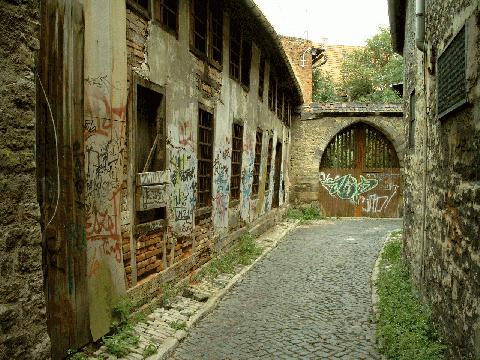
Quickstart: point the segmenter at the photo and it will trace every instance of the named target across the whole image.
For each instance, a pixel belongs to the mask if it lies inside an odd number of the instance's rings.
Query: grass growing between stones
[[[414,292],[411,283],[408,268],[402,256],[402,244],[400,240],[393,240],[386,244],[380,263],[379,277],[376,283],[379,299],[379,318],[377,326],[377,335],[379,342],[379,351],[389,359],[410,360],[430,360],[443,359],[445,346],[440,343],[432,323],[430,308],[421,302]]]
[[[287,214],[287,218],[295,220],[300,220],[302,223],[307,221],[314,220],[318,220],[323,218],[320,213],[319,209],[317,207],[313,206],[308,206],[310,207],[304,207],[300,209],[296,208],[292,208],[288,210]]]
[[[241,237],[236,245],[227,252],[214,256],[206,266],[195,276],[195,280],[199,280],[205,277],[212,279],[223,273],[234,273],[237,265],[248,265],[262,253],[262,249],[256,244],[255,239],[252,235],[247,233]]]

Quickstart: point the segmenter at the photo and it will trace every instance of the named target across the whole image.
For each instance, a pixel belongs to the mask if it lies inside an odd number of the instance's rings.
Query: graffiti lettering
[[[321,172],[320,175],[320,181],[323,187],[327,190],[331,196],[350,201],[354,204],[358,204],[360,199],[360,195],[373,189],[378,185],[378,180],[373,178],[371,179],[366,178],[360,174],[360,184],[355,177],[350,174],[343,175],[332,179],[329,174]]]

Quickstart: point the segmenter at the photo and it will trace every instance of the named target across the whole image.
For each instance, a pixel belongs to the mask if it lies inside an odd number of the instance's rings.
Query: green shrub
[[[287,217],[290,219],[296,220],[300,220],[302,222],[313,220],[321,219],[322,217],[318,208],[312,205],[310,205],[310,206],[299,209],[295,208],[289,209],[287,213]]]
[[[400,240],[389,241],[385,247],[380,264],[380,273],[376,284],[379,297],[379,319],[377,327],[377,337],[379,338],[380,352],[390,359],[413,360],[430,360],[443,359],[445,347],[439,340],[432,323],[430,308],[416,296],[411,285],[410,274],[402,256],[402,244]]]
[[[143,358],[147,358],[157,353],[158,351],[158,345],[152,342],[149,342],[151,343],[147,345],[143,351]]]
[[[114,355],[118,357],[124,357],[130,353],[130,349],[138,345],[139,340],[139,336],[136,335],[132,325],[128,324],[119,329],[119,331],[109,336],[102,337],[103,343],[106,347],[108,353]]]

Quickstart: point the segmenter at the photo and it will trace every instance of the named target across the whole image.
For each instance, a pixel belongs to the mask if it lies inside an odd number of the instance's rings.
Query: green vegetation
[[[67,352],[67,356],[66,359],[71,360],[88,360],[88,356],[84,353],[73,349],[69,349]]]
[[[308,206],[310,207],[304,207],[300,209],[294,208],[289,209],[287,213],[287,217],[290,219],[299,220],[302,222],[321,219],[323,218],[320,213],[320,210],[316,207],[312,205]]]
[[[262,253],[262,249],[256,244],[255,239],[252,235],[247,233],[241,237],[236,245],[231,249],[225,253],[214,256],[210,261],[194,278],[194,280],[199,280],[204,277],[212,279],[223,273],[234,273],[236,265],[248,265]]]
[[[133,327],[136,322],[144,320],[144,314],[140,312],[132,316],[133,305],[129,298],[124,298],[113,308],[113,313],[115,320],[112,324],[112,330],[111,334],[103,337],[102,341],[106,348],[108,353],[119,357],[123,357],[130,353],[130,349],[138,345],[139,340],[139,336],[136,335]]]
[[[181,322],[173,321],[169,323],[169,325],[170,327],[177,331],[180,330],[185,330],[186,328],[186,324],[185,322]]]
[[[314,101],[323,102],[330,102],[341,101],[346,95],[348,102],[400,103],[402,99],[396,92],[391,89],[391,85],[402,82],[403,80],[403,61],[401,57],[395,54],[391,46],[391,36],[387,27],[380,27],[378,33],[366,41],[366,46],[357,49],[346,55],[341,66],[341,71],[342,79],[339,84],[334,84],[331,79],[322,73],[320,69],[314,71],[313,78],[313,97]]]
[[[152,342],[150,342],[150,344],[146,346],[142,353],[143,357],[143,358],[147,358],[157,353],[158,351],[158,345]]]
[[[400,240],[392,240],[385,247],[380,264],[380,273],[376,284],[379,297],[379,319],[377,327],[377,336],[379,340],[380,350],[388,359],[409,360],[431,360],[442,359],[445,348],[440,342],[433,326],[429,307],[421,302],[414,292],[411,284],[409,272],[402,255],[402,244]]]

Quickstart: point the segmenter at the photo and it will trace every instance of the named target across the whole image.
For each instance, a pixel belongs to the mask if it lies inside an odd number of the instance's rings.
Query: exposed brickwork
[[[424,55],[415,48],[415,1],[408,0],[404,54],[405,64],[405,126],[407,130],[411,119],[408,112],[410,95],[414,89],[416,93],[416,123],[414,135],[415,146],[407,151],[405,159],[405,203],[404,232],[405,252],[411,266],[413,278],[424,296],[432,305],[435,320],[442,336],[449,346],[448,359],[480,359],[480,248],[479,244],[480,222],[480,189],[478,185],[480,178],[480,148],[479,111],[480,104],[478,92],[480,76],[478,67],[480,50],[480,38],[478,28],[478,2],[466,0],[433,0],[427,2],[426,15],[426,44],[433,44],[436,56],[442,53],[448,43],[463,25],[467,22],[467,85],[469,105],[441,119],[436,115],[437,99],[436,84],[438,73],[428,72],[424,74]],[[431,70],[436,60],[432,55],[432,48],[428,48],[426,63]]]
[[[312,102],[312,78],[313,74],[312,63],[312,54],[307,50],[313,46],[312,41],[304,39],[292,37],[280,37],[284,49],[288,57],[297,78],[300,84],[304,98],[304,102],[308,104]],[[305,63],[302,65],[302,59],[305,59]]]
[[[39,1],[31,1],[0,2],[0,56],[2,63],[0,74],[0,189],[2,194],[0,228],[0,359],[44,359],[49,357],[50,348],[46,325],[45,302],[43,287],[42,260],[42,239],[39,221],[40,215],[36,192],[35,159],[35,54],[39,47],[38,35]]]

